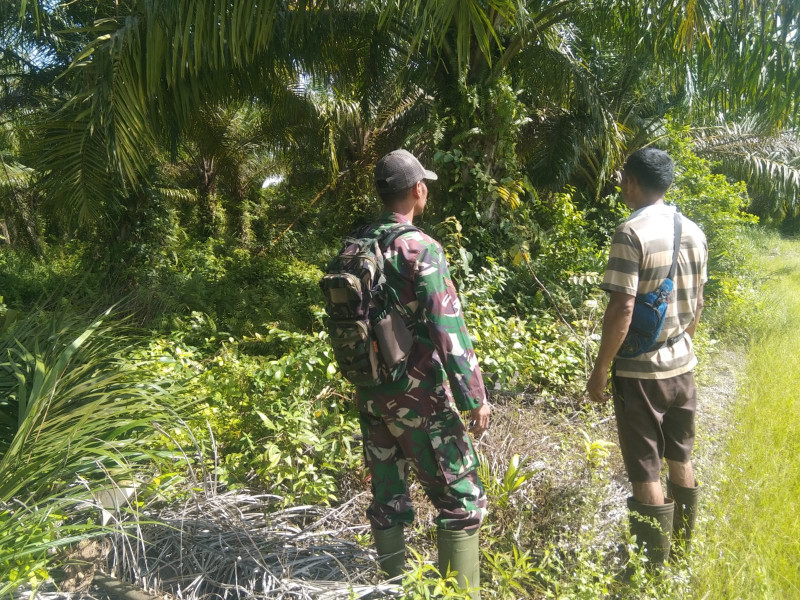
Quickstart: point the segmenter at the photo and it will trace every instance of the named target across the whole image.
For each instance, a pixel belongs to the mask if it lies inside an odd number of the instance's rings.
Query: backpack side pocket
[[[379,375],[378,358],[367,324],[363,321],[339,321],[331,319],[328,322],[328,329],[333,350],[343,376],[356,386],[374,386],[381,382]]]
[[[405,373],[407,360],[413,346],[415,339],[401,312],[394,304],[390,304],[372,319],[372,326],[388,381],[396,381]]]

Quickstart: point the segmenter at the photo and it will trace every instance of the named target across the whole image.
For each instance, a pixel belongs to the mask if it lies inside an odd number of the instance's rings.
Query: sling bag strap
[[[676,208],[674,215],[674,234],[673,255],[671,267],[667,278],[674,280],[674,277],[676,269],[678,254],[679,254],[682,236],[682,222],[681,215]]]
[[[671,267],[668,276],[669,279],[673,280],[673,286],[676,269],[678,256],[680,249],[682,237],[682,218],[676,207],[674,215],[674,234],[673,255]],[[678,334],[668,339],[656,349],[659,349],[664,346],[670,347],[680,340],[683,336],[685,332],[683,331]]]

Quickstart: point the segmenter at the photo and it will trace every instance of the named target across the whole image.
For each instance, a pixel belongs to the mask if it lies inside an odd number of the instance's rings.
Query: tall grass
[[[703,528],[694,588],[696,597],[704,599],[800,599],[800,438],[800,361],[797,357],[800,346],[800,242],[778,242],[759,259],[759,271],[771,278],[764,290],[749,349],[746,375],[732,419],[734,426],[724,452],[720,453],[720,475],[717,491],[707,500],[709,519]]]
[[[148,370],[125,359],[126,351],[135,339],[108,311],[98,318],[87,320],[62,309],[55,311],[34,310],[24,319],[3,326],[0,338],[0,596],[25,582],[36,585],[48,576],[47,568],[57,548],[106,532],[98,522],[100,512],[95,498],[122,485],[135,487],[150,482],[161,464],[174,469],[162,432],[181,423],[175,412],[175,401],[168,382],[152,380]]]

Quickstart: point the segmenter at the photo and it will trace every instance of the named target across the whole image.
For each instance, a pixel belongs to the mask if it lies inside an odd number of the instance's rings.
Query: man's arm
[[[700,321],[701,316],[704,305],[704,299],[703,292],[704,288],[703,284],[701,284],[698,291],[697,302],[696,306],[694,319],[691,324],[687,327],[686,332],[691,338],[694,338],[697,327]]]
[[[596,361],[588,382],[587,387],[591,399],[596,402],[603,402],[609,398],[605,393],[608,380],[608,371],[628,332],[633,312],[635,301],[635,296],[618,292],[611,292],[609,301],[604,316],[603,321],[601,342]]]
[[[423,309],[429,335],[446,372],[456,405],[461,410],[470,410],[474,433],[479,434],[488,427],[490,410],[486,397],[481,371],[462,314],[460,301],[452,284],[448,266],[442,250],[435,245],[431,245],[419,254],[415,293]]]

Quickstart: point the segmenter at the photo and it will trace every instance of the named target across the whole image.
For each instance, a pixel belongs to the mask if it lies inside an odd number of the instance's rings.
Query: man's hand
[[[609,400],[611,396],[605,392],[608,382],[608,378],[607,369],[597,368],[596,365],[591,374],[587,384],[587,388],[591,400],[595,402],[601,403]]]
[[[611,397],[605,392],[608,381],[608,371],[627,334],[635,305],[635,296],[618,292],[611,292],[609,301],[604,314],[601,341],[594,367],[587,383],[587,390],[592,401],[600,403],[607,401]]]
[[[478,436],[488,429],[490,418],[491,409],[490,404],[486,403],[477,407],[470,412],[470,420],[472,423],[470,430],[475,436]]]

